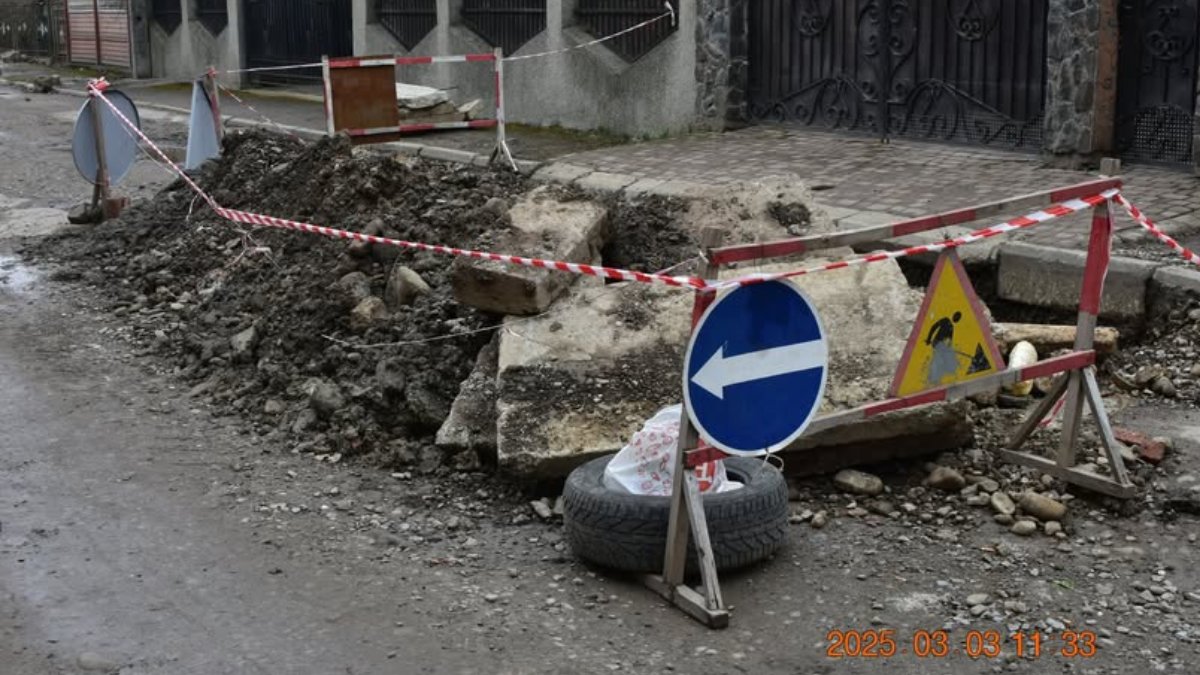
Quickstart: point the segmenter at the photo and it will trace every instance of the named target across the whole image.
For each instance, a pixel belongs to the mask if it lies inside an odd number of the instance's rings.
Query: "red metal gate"
[[[68,0],[67,13],[69,63],[102,66],[112,66],[125,69],[132,69],[130,18],[129,13],[129,0]]]

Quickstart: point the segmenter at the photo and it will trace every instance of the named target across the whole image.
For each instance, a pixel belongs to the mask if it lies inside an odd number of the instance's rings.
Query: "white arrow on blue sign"
[[[811,302],[798,286],[786,279],[739,287],[714,301],[696,325],[686,353],[684,367],[684,397],[689,417],[705,441],[733,455],[756,455],[781,450],[798,438],[819,410],[828,373],[828,349],[823,327]]]

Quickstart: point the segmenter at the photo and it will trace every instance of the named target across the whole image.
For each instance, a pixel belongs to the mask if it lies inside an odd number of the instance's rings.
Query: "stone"
[[[1014,521],[1014,517],[1011,515],[998,513],[993,515],[993,520],[1001,525],[1011,525]]]
[[[1025,492],[1018,498],[1018,504],[1026,514],[1033,516],[1042,521],[1060,521],[1066,516],[1067,506],[1063,503],[1035,492]]]
[[[850,494],[873,496],[880,494],[884,491],[883,481],[877,476],[856,470],[847,469],[838,472],[833,479],[835,486],[839,489]]]
[[[1195,378],[1200,379],[1200,363],[1196,363],[1192,368],[1190,372],[1191,377]]]
[[[882,500],[873,500],[867,504],[867,510],[878,515],[889,516],[897,510],[894,504],[890,502]]]
[[[966,479],[957,471],[948,467],[938,467],[929,476],[929,484],[933,487],[948,492],[960,492],[966,485]]]
[[[980,490],[989,494],[997,492],[1000,487],[998,482],[990,478],[986,478],[978,483]]]
[[[354,307],[367,298],[371,296],[371,289],[369,277],[362,272],[352,272],[345,275],[332,285],[331,289],[343,307],[349,309]]]
[[[409,382],[405,389],[405,403],[412,415],[415,423],[422,428],[432,431],[436,431],[444,424],[450,413],[451,402],[446,400],[431,387],[426,382]]]
[[[418,298],[429,294],[431,289],[418,273],[405,266],[397,264],[393,268],[390,274],[386,285],[383,299],[387,309],[394,312],[412,303]]]
[[[80,669],[90,671],[115,672],[121,668],[120,664],[111,659],[92,651],[87,651],[80,654],[77,660],[78,665]]]
[[[1174,398],[1177,394],[1176,386],[1171,379],[1165,376],[1160,376],[1155,379],[1150,388],[1155,393],[1166,398]]]
[[[401,359],[393,357],[380,360],[376,365],[375,374],[375,382],[379,389],[386,394],[401,395],[405,393],[407,382],[404,363]]]
[[[1063,532],[1063,528],[1061,523],[1057,521],[1047,521],[1043,523],[1043,531],[1049,536],[1055,536]]]
[[[1033,521],[1023,520],[1017,522],[1012,525],[1011,530],[1014,534],[1021,536],[1029,536],[1037,531],[1037,525]]]
[[[1010,497],[1004,492],[996,491],[990,497],[990,505],[996,513],[1012,516],[1016,510],[1016,506]]]
[[[254,357],[254,352],[259,341],[259,334],[255,325],[250,327],[234,335],[230,339],[230,353],[235,362],[242,363],[247,363],[253,361]]]
[[[346,400],[339,386],[335,383],[320,379],[312,379],[305,385],[308,392],[310,408],[315,412],[318,417],[326,420],[332,417],[335,413],[346,405]]]
[[[828,514],[823,510],[816,513],[809,522],[814,529],[821,529],[828,523]]]
[[[530,506],[539,517],[544,520],[549,520],[554,516],[553,511],[546,498],[530,502]]]
[[[966,599],[967,606],[987,605],[991,599],[989,594],[985,593],[977,593],[969,595]]]
[[[1134,376],[1134,382],[1136,386],[1142,389],[1148,388],[1156,379],[1162,375],[1162,369],[1156,366],[1144,366],[1137,371]]]
[[[445,91],[434,88],[418,85],[395,83],[396,97],[399,106],[415,110],[422,110],[432,108],[442,103],[449,101],[449,94]]]
[[[490,197],[485,203],[481,210],[492,215],[497,218],[501,218],[508,215],[510,210],[509,204],[504,198],[498,197]]]
[[[264,413],[268,415],[275,416],[283,413],[285,409],[284,403],[277,399],[268,399],[264,405]]]
[[[371,327],[386,319],[388,315],[387,307],[381,299],[372,296],[362,300],[350,313],[350,325],[352,329],[361,331]]]
[[[528,257],[575,263],[596,263],[610,233],[607,209],[594,201],[559,202],[545,186],[535,189],[510,209],[511,227],[500,232],[490,248],[499,251],[514,251]],[[502,315],[531,315],[543,312],[577,279],[575,275],[557,271],[468,258],[457,258],[452,265],[452,282],[455,299],[460,303]]]
[[[490,461],[495,460],[497,444],[497,403],[498,392],[496,380],[498,370],[499,350],[499,339],[493,338],[477,356],[474,369],[461,385],[447,417],[437,432],[435,441],[438,447],[456,452],[469,451]]]

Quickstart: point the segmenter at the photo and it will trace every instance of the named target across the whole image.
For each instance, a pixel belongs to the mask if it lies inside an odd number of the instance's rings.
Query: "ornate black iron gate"
[[[1198,22],[1197,0],[1121,0],[1118,13],[1120,31],[1116,137],[1118,150],[1126,159],[1191,165],[1195,114]]]
[[[749,114],[754,121],[778,121],[889,137],[898,136],[974,143],[1040,150],[1046,85],[1047,0],[754,0],[749,3]]]
[[[247,67],[255,68],[320,62],[322,55],[347,56],[353,54],[351,2],[347,0],[244,0]],[[322,76],[319,68],[251,74],[254,80],[262,82],[319,80]]]

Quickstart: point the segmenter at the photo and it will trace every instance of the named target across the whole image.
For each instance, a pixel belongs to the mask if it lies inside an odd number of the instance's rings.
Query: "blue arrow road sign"
[[[689,417],[705,441],[731,454],[752,455],[781,450],[801,435],[821,405],[827,375],[828,350],[823,327],[809,299],[791,281],[779,280],[739,287],[718,299],[707,309],[693,332],[684,362],[684,397]]]

